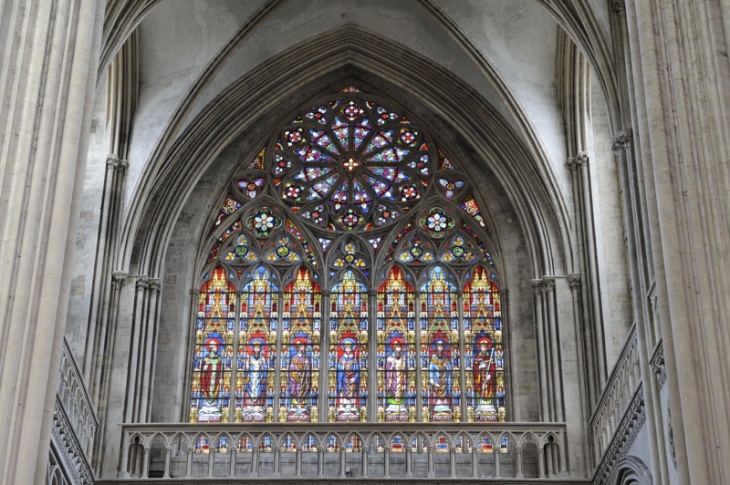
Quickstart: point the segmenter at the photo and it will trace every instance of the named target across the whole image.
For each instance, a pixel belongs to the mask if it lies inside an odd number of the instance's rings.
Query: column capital
[[[532,279],[531,282],[532,291],[537,294],[543,289],[544,283],[542,279]]]
[[[119,163],[119,159],[117,155],[115,154],[109,154],[106,159],[106,163],[107,167],[111,168],[115,168],[117,167]]]
[[[149,287],[151,291],[158,293],[161,291],[161,279],[150,279],[149,282]]]
[[[112,284],[115,289],[118,289],[122,287],[128,275],[128,273],[124,272],[113,272],[112,275]]]
[[[619,131],[612,139],[612,149],[616,155],[628,148],[631,142],[633,135],[631,128],[625,130]]]
[[[570,274],[572,275],[568,275],[568,282],[570,287],[573,288],[580,288],[581,284],[581,279],[580,274]]]
[[[330,296],[331,294],[331,290],[325,289],[319,291],[322,296]]]
[[[378,292],[378,290],[374,288],[370,288],[368,291],[368,295],[371,296],[377,296]]]
[[[612,7],[614,12],[619,13],[623,13],[625,10],[625,0],[613,0],[613,2]]]
[[[191,289],[189,293],[190,293],[191,296],[196,296],[196,297],[200,295],[200,290],[198,289]]]
[[[138,290],[141,289],[145,289],[149,288],[149,280],[147,276],[141,275],[142,276],[138,276],[138,278],[135,283],[135,285]]]
[[[129,164],[128,160],[124,159],[120,159],[116,167],[116,169],[120,172],[124,173],[127,169],[129,165]]]
[[[556,280],[553,278],[543,278],[543,287],[545,291],[554,291],[556,286]]]
[[[574,157],[570,157],[567,161],[566,164],[569,170],[573,170],[578,168],[582,166],[587,166],[589,162],[589,156],[587,152],[578,152]]]

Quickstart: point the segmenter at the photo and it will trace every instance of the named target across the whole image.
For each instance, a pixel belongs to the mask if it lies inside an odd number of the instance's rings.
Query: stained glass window
[[[293,276],[294,280],[285,287],[282,320],[281,389],[280,396],[280,422],[318,422],[319,372],[320,364],[321,294],[320,287],[312,281],[312,273],[305,269],[299,269]]]
[[[427,281],[421,288],[421,296],[420,315],[422,383],[423,415],[428,417],[428,421],[460,421],[460,374],[458,302],[456,292],[456,287],[450,280],[442,267],[436,266],[429,272]]]
[[[333,286],[330,319],[329,379],[328,388],[329,401],[328,420],[332,422],[367,421],[367,409],[366,405],[368,384],[368,310],[366,286],[353,270],[347,270],[340,276],[340,281]]]
[[[488,248],[490,237],[472,180],[416,120],[389,103],[350,85],[286,118],[269,142],[246,155],[220,195],[221,204],[211,209],[195,326],[195,341],[191,379],[190,421],[206,422],[417,422],[490,422],[507,420],[502,331],[497,269]],[[327,449],[357,451],[361,446],[355,438],[343,444],[333,438],[326,443]],[[397,452],[424,444],[395,439],[390,450]],[[294,451],[295,432],[282,441],[280,451]],[[434,452],[450,452],[450,444],[436,437]],[[211,443],[204,439],[198,448],[227,447],[227,442]],[[260,448],[272,451],[272,441],[266,437]],[[318,444],[304,441],[302,446],[313,451]],[[452,444],[458,450],[464,444],[458,440]],[[247,442],[242,449],[253,451]]]
[[[251,271],[247,276],[248,281],[243,287],[241,294],[241,304],[239,326],[239,342],[236,387],[236,409],[235,422],[261,422],[273,420],[276,337],[278,317],[278,288],[271,278],[269,271],[265,267],[260,266]]]
[[[352,88],[341,92],[337,99],[304,109],[295,119],[282,130],[276,144],[272,172],[278,181],[279,195],[289,206],[296,209],[306,221],[331,230],[374,230],[390,224],[408,211],[425,193],[432,170],[430,166],[431,154],[423,132],[402,114]]]
[[[415,300],[413,286],[407,282],[404,271],[396,266],[389,271],[386,282],[381,285],[378,292],[377,321],[377,340],[378,344],[377,357],[377,385],[378,407],[377,422],[395,422],[416,421],[416,345]]]
[[[472,279],[464,288],[464,332],[467,339],[467,346],[465,350],[466,380],[468,399],[468,412],[476,422],[484,422],[505,421],[506,413],[504,403],[505,394],[500,301],[498,287],[490,279],[490,272],[479,265],[472,273]]]
[[[211,272],[209,280],[201,287],[199,301],[193,369],[190,418],[194,422],[229,422],[229,411],[231,364],[233,357],[233,343],[235,316],[235,286],[228,281],[225,269],[218,267]]]

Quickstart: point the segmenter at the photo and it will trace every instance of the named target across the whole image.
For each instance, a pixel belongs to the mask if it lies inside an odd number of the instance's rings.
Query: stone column
[[[572,179],[577,236],[579,243],[579,264],[584,283],[581,288],[582,317],[585,323],[586,340],[584,354],[586,358],[589,395],[592,405],[596,402],[607,375],[603,321],[603,314],[601,308],[600,282],[597,263],[595,230],[593,214],[594,200],[592,196],[589,157],[587,152],[578,152],[576,156],[569,159],[567,165],[570,170]]]
[[[730,64],[727,56],[730,31],[730,7],[726,1],[700,0],[689,2],[682,0],[625,0],[632,71],[628,76],[636,98],[634,133],[645,187],[659,326],[663,342],[679,482],[696,485],[729,483],[726,457],[730,455],[730,408],[728,404],[730,357],[730,308],[727,297],[730,292],[730,273],[727,269],[730,250],[730,198],[728,194],[730,140]]]
[[[542,291],[543,281],[540,279],[531,280],[533,295],[533,313],[535,320],[535,326],[537,330],[538,364],[540,403],[540,416],[542,421],[549,421],[550,408],[548,404],[548,367],[545,348],[543,344],[545,341],[545,330],[543,324],[543,296]]]
[[[0,483],[40,483],[45,481],[56,389],[67,310],[76,226],[94,94],[95,76],[104,10],[104,0],[60,0],[53,2],[33,0],[3,1],[0,28],[2,79],[0,86],[0,150],[3,162],[0,169],[0,261],[4,269],[0,278],[0,332],[2,339],[0,346],[0,408],[6,413],[0,424],[0,441],[6,445],[0,464]]]

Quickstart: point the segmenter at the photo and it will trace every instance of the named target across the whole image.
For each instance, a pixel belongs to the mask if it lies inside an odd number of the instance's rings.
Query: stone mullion
[[[377,392],[377,377],[378,373],[377,362],[378,343],[377,338],[377,319],[378,303],[377,299],[378,291],[374,288],[368,289],[368,357],[368,394],[367,398],[368,422],[377,422],[377,403],[378,399]]]
[[[464,319],[464,305],[465,291],[459,290],[457,294],[458,308],[457,306],[459,327],[458,326],[459,338],[460,360],[460,404],[461,422],[467,422],[466,372],[467,372],[465,356],[465,352],[466,346],[464,328],[465,330]]]
[[[280,422],[281,414],[281,399],[282,359],[283,345],[282,341],[283,335],[283,316],[286,294],[283,290],[279,292],[279,302],[277,316],[277,328],[275,344],[275,381],[273,403],[273,422]]]
[[[231,374],[229,379],[230,385],[229,395],[228,412],[227,416],[223,414],[221,422],[235,422],[235,415],[236,407],[235,403],[236,399],[238,364],[238,352],[240,344],[241,312],[243,295],[239,288],[236,288],[235,292],[233,338],[231,353],[232,357],[231,368]]]
[[[331,343],[330,338],[332,297],[331,290],[321,290],[321,314],[322,322],[320,330],[320,366],[319,375],[318,422],[328,422],[329,406],[329,390],[330,364],[329,354]],[[335,389],[335,402],[336,400],[336,387]]]
[[[180,413],[182,422],[197,422],[197,415],[191,415],[191,398],[193,375],[193,363],[197,342],[196,340],[197,336],[196,332],[197,326],[198,311],[200,295],[200,289],[192,289],[190,292],[190,321],[188,327],[189,342],[192,342],[189,346],[185,363],[185,374],[186,376],[184,386],[184,400],[187,404],[187,408],[181,408]]]
[[[548,374],[548,363],[546,357],[546,341],[545,330],[543,324],[543,297],[542,290],[543,282],[540,278],[531,281],[533,293],[533,312],[535,320],[535,326],[537,330],[537,340],[538,362],[539,381],[540,407],[541,421],[550,421],[550,409],[548,398],[548,389],[549,383]]]
[[[413,350],[415,354],[416,372],[415,380],[416,386],[416,422],[424,422],[424,418],[422,414],[423,405],[422,388],[422,382],[424,378],[422,374],[421,355],[421,299],[423,295],[421,291],[415,291],[413,296],[414,298],[415,322],[415,342]]]

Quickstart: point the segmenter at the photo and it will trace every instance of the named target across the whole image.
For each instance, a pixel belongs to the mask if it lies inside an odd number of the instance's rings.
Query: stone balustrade
[[[98,420],[87,389],[84,379],[66,340],[64,340],[57,393],[57,397],[66,419],[70,424],[82,451],[89,458],[98,424]]]
[[[247,424],[241,423],[165,423],[154,424],[124,425],[118,482],[184,479],[186,483],[197,478],[207,482],[211,479],[254,479],[258,482],[281,482],[282,477],[327,479],[349,477],[393,479],[422,477],[425,481],[462,479],[471,480],[488,477],[548,479],[567,476],[566,448],[566,427],[564,423],[401,423],[312,423],[308,424],[262,423]]]
[[[621,354],[607,383],[601,399],[597,404],[590,423],[591,435],[594,448],[594,458],[596,464],[600,463],[610,444],[625,414],[629,408],[642,381],[639,365],[638,343],[635,324],[625,343]]]

